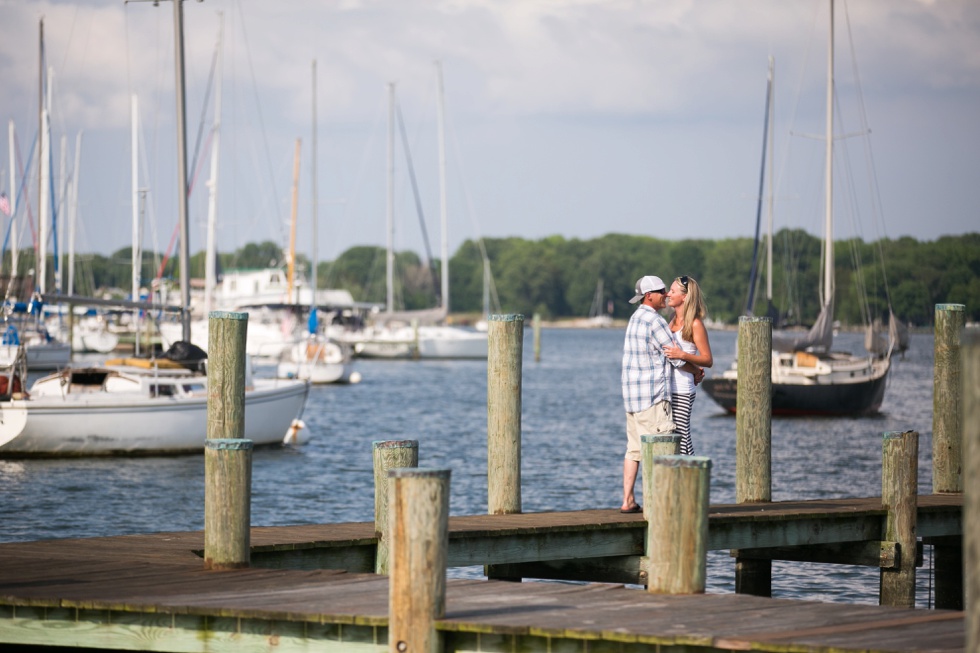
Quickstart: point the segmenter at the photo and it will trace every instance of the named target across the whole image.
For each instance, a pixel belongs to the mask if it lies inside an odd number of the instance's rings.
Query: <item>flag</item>
[[[10,216],[11,212],[10,203],[6,193],[0,192],[0,212],[1,210],[5,216]]]

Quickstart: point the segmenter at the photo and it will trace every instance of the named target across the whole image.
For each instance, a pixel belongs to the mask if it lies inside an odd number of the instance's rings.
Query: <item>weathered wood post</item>
[[[960,385],[960,333],[964,327],[965,315],[965,306],[961,304],[937,304],[935,308],[933,421],[933,491],[937,493],[944,492],[962,492],[962,426],[960,409],[962,398],[962,389]]]
[[[737,342],[737,358],[738,380],[736,406],[736,503],[768,502],[772,499],[771,480],[772,348],[772,323],[771,318],[740,316]],[[771,596],[771,561],[736,558],[736,592],[762,596]]]
[[[205,569],[225,569],[247,567],[250,562],[250,506],[252,441],[243,439],[245,423],[245,347],[248,315],[244,313],[212,312],[209,316],[208,400],[205,451]]]
[[[541,358],[541,321],[540,314],[534,312],[532,320],[533,337],[534,359],[536,362],[540,362]]]
[[[705,457],[670,455],[653,458],[652,495],[648,496],[644,492],[644,504],[652,504],[647,532],[647,587],[649,592],[665,594],[691,594],[704,592],[706,581],[706,560],[708,541],[708,514],[711,460]]]
[[[390,576],[389,585],[389,652],[437,653],[442,651],[442,636],[435,628],[434,621],[445,616],[450,470],[396,469],[389,471]]]
[[[965,306],[961,304],[937,304],[935,308],[933,416],[932,456],[933,460],[933,493],[963,492],[962,472],[963,424],[961,420],[962,390],[960,383],[961,359],[960,334],[965,322]],[[937,609],[963,610],[963,551],[961,537],[932,538],[927,542],[932,543],[935,586],[935,605]]]
[[[375,566],[375,574],[387,574],[389,569],[389,530],[388,525],[389,508],[388,504],[389,494],[389,470],[399,468],[418,468],[418,440],[395,440],[393,441],[374,441],[372,454],[373,461],[375,496],[374,510],[375,528],[377,543]]]
[[[898,543],[899,564],[897,569],[880,569],[879,605],[914,608],[915,604],[915,575],[917,551],[917,502],[918,448],[919,434],[914,431],[901,432],[885,432],[882,438],[882,503],[887,512],[884,540]]]
[[[522,509],[521,494],[521,420],[522,396],[523,315],[491,315],[488,324],[488,381],[487,385],[488,437],[488,514],[505,514],[520,513]]]
[[[980,651],[980,330],[974,328],[961,331],[962,363],[962,410],[964,465],[964,506],[963,510],[964,526],[963,538],[966,593],[966,651]]]
[[[641,455],[643,497],[653,496],[654,489],[652,483],[652,478],[654,471],[654,461],[657,456],[676,455],[680,454],[681,436],[676,434],[647,434],[641,436]],[[644,518],[648,523],[650,520],[650,511],[651,507],[649,502],[644,501]]]

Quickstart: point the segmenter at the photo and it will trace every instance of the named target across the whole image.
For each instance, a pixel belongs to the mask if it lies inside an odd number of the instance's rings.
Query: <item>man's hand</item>
[[[705,376],[705,371],[703,368],[697,367],[694,373],[694,381],[695,385],[699,385],[703,380]]]

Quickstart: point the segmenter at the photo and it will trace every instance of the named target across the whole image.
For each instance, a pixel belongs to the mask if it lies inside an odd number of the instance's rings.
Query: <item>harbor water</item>
[[[297,448],[258,449],[254,452],[251,514],[254,527],[373,520],[372,441],[418,439],[420,466],[451,469],[451,515],[487,513],[486,444],[486,361],[373,361],[359,360],[356,365],[364,380],[357,385],[312,387],[304,418],[311,441]],[[623,329],[542,329],[540,361],[535,362],[529,323],[524,347],[522,441],[522,500],[524,513],[620,507],[625,424],[619,381]],[[0,460],[0,542],[204,529],[204,455],[170,457],[26,460]],[[916,334],[906,355],[894,357],[881,415],[861,418],[773,418],[772,497],[774,501],[881,495],[881,435],[887,431],[919,431],[919,494],[931,493],[931,458],[933,335]],[[773,597],[874,604],[879,600],[877,568],[795,563],[773,563]],[[697,454],[711,457],[711,503],[735,502],[735,418],[725,414],[702,392],[693,406],[692,431]],[[708,592],[734,592],[734,559],[726,552],[709,553]],[[716,374],[728,368],[735,354],[735,331],[710,331]],[[931,606],[930,547],[926,547],[925,564],[917,571],[917,606]],[[863,335],[843,333],[836,340],[834,348],[862,352]],[[450,569],[452,577],[480,577],[483,568]]]

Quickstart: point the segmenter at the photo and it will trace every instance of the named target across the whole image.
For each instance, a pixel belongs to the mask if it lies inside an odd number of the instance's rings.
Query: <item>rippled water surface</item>
[[[257,526],[373,520],[372,441],[411,438],[420,441],[420,465],[451,468],[451,514],[456,515],[486,513],[486,362],[357,361],[363,380],[359,385],[312,387],[304,418],[313,440],[297,449],[258,449],[253,456],[252,523]],[[543,329],[540,361],[536,363],[528,324],[523,375],[522,496],[524,512],[619,507],[625,427],[619,380],[623,330]],[[0,461],[0,541],[11,541],[203,529],[204,456],[178,457]],[[881,416],[869,418],[774,418],[773,423],[773,500],[878,496],[881,489],[881,434],[890,431],[919,431],[919,493],[931,493],[932,335],[914,335],[907,355],[894,360]],[[877,604],[878,569],[793,563],[774,563],[773,596]],[[695,403],[692,428],[697,454],[711,457],[711,501],[717,503],[734,502],[735,422],[702,393]],[[734,592],[734,562],[725,551],[709,554],[709,592]],[[734,355],[735,332],[711,331],[717,373],[728,367]],[[918,604],[928,605],[930,591],[928,546],[925,567],[918,570]],[[841,334],[835,348],[863,351],[861,335]],[[479,570],[452,570],[453,575],[475,575]]]

